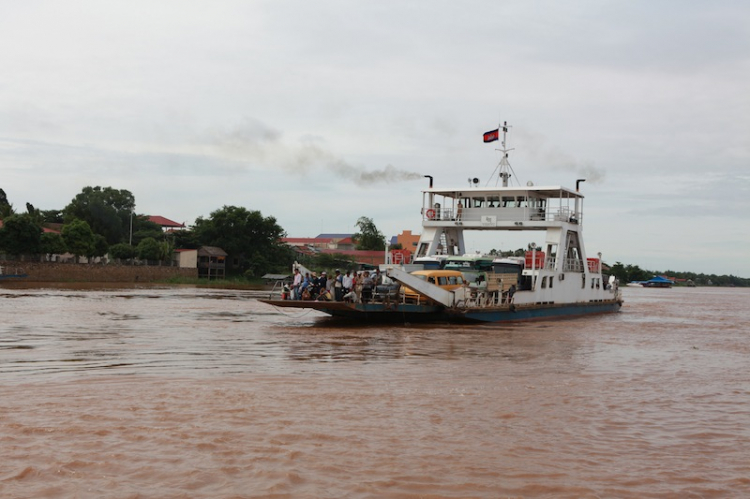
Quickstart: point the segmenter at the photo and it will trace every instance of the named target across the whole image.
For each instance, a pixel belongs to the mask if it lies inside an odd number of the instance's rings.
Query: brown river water
[[[565,320],[497,325],[418,325],[360,326],[332,321],[317,312],[283,311],[258,302],[259,291],[211,290],[188,288],[40,288],[3,285],[0,292],[0,498],[380,498],[649,498],[750,497],[750,289],[677,288],[663,289],[624,288],[625,308],[617,314]]]

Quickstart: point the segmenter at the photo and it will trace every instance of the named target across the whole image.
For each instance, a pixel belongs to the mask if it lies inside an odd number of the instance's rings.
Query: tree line
[[[622,283],[626,283],[636,281],[646,281],[657,275],[679,279],[690,280],[699,286],[725,286],[746,287],[750,286],[750,279],[731,275],[721,275],[690,272],[669,270],[662,271],[658,270],[649,270],[641,269],[638,265],[624,264],[618,261],[610,267],[609,273],[614,276]]]
[[[618,261],[614,265],[608,266],[609,270],[605,272],[610,275],[614,275],[621,283],[627,283],[637,281],[646,281],[657,275],[670,277],[687,281],[690,280],[698,286],[723,286],[750,287],[750,279],[729,275],[721,275],[690,272],[669,270],[651,270],[641,269],[638,265],[628,264],[624,264]],[[533,247],[533,243],[530,243],[527,248],[521,248],[514,250],[504,251],[493,249],[488,253],[491,255],[501,257],[522,257]]]
[[[296,256],[294,249],[280,241],[287,234],[273,216],[263,216],[260,211],[234,206],[224,206],[210,213],[208,217],[198,217],[192,227],[163,233],[161,226],[148,220],[148,216],[135,213],[135,198],[131,192],[110,187],[84,187],[62,210],[39,210],[27,202],[25,211],[19,212],[10,204],[4,191],[0,188],[0,252],[17,258],[27,256],[43,258],[58,254],[71,253],[78,261],[82,256],[91,259],[106,255],[118,260],[170,261],[175,249],[197,249],[203,246],[217,246],[227,252],[227,273],[231,275],[259,276],[271,272],[287,272]],[[381,250],[385,248],[384,238],[371,219],[362,216],[356,224],[360,230],[353,237],[358,243],[358,249]],[[351,259],[321,257],[321,264],[352,263]]]
[[[131,192],[110,187],[84,187],[62,210],[39,210],[27,202],[25,211],[19,212],[10,204],[4,191],[0,188],[0,253],[17,257],[24,255],[39,257],[67,253],[90,259],[107,255],[118,260],[170,261],[175,249],[197,249],[202,246],[217,246],[228,252],[227,271],[230,275],[260,276],[270,272],[287,273],[291,264],[298,256],[292,248],[280,241],[287,234],[273,216],[263,216],[260,211],[234,206],[224,206],[210,213],[208,217],[199,217],[191,228],[163,233],[160,226],[148,220],[148,216],[135,213],[135,198]],[[680,279],[690,279],[697,285],[734,286],[750,286],[750,279],[733,276],[689,272],[645,270],[636,265],[617,262],[608,271],[623,283],[650,279],[655,275],[666,275]],[[355,223],[358,230],[353,236],[357,249],[383,251],[387,242],[371,218],[362,216]],[[341,255],[320,254],[310,260],[318,268],[354,268],[356,261]],[[529,247],[508,251],[491,250],[490,254],[498,256],[522,256]],[[44,227],[58,228],[60,232],[44,232]]]

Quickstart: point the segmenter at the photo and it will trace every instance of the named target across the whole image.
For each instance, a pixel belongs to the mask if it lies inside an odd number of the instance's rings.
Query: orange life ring
[[[435,217],[435,210],[433,209],[428,209],[426,212],[426,214],[427,218],[432,219]]]

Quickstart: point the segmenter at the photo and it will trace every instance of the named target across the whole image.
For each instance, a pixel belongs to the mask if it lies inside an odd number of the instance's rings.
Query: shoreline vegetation
[[[115,281],[103,282],[86,279],[66,279],[38,281],[29,278],[11,279],[0,279],[0,284],[20,283],[45,285],[80,284],[127,285],[155,285],[193,286],[203,288],[230,289],[265,290],[273,287],[274,283],[259,277],[246,276],[242,275],[229,276],[223,279],[210,279],[180,275],[176,275],[165,278],[160,278],[136,282],[128,281]],[[694,285],[701,287],[750,287],[750,279],[730,275],[698,274],[691,272],[678,272],[669,270],[665,272],[644,270],[632,265],[623,266],[619,261],[610,268],[610,274],[616,276],[622,285],[632,282],[646,281],[655,276],[664,276],[675,281],[674,287],[686,287]],[[332,274],[334,270],[321,267],[320,271],[327,270]]]
[[[204,278],[179,276],[176,276],[168,279],[155,282],[155,284],[186,285],[193,285],[197,287],[232,289],[265,289],[274,285],[268,284],[263,278],[231,277],[224,279],[216,279],[208,280]]]
[[[690,272],[669,270],[663,271],[657,271],[642,269],[637,265],[628,264],[626,265],[620,262],[616,262],[607,273],[613,275],[623,284],[640,281],[647,281],[655,276],[662,276],[675,281],[674,286],[688,286],[688,281],[692,281],[695,286],[724,287],[750,287],[750,278],[744,278],[732,275],[721,275]]]

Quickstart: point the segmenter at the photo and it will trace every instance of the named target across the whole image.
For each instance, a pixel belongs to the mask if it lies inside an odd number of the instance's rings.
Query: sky
[[[510,162],[520,184],[575,186],[576,179],[584,178],[584,238],[588,254],[602,253],[605,260],[653,269],[750,276],[750,3],[743,1],[680,2],[676,1],[398,1],[360,2],[339,0],[205,1],[0,1],[0,185],[17,211],[24,211],[27,202],[42,210],[63,209],[86,185],[130,190],[139,214],[158,215],[189,224],[228,204],[273,216],[290,237],[313,237],[321,233],[353,233],[359,217],[368,216],[385,236],[421,231],[421,192],[431,174],[437,186],[464,186],[470,176],[488,181],[499,160],[498,143],[483,144],[482,133],[508,121]],[[527,241],[473,233],[465,238],[470,251],[525,248]]]

